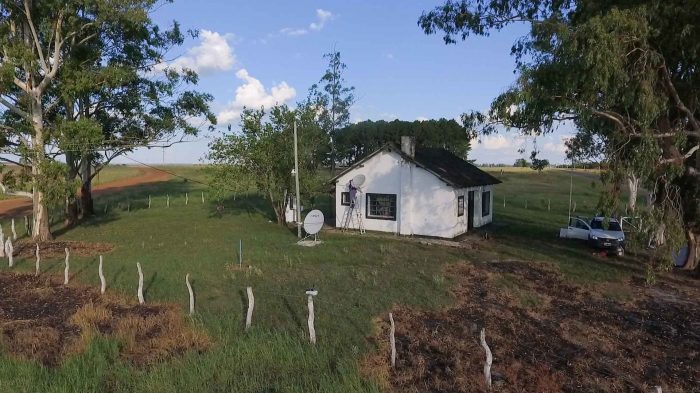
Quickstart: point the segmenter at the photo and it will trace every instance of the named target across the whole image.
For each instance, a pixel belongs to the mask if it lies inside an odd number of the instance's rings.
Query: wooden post
[[[4,234],[2,231],[2,227],[0,224],[0,257],[5,257],[5,243]]]
[[[26,235],[29,236],[30,234],[29,222],[28,217],[26,214],[24,217],[24,223]]]
[[[294,152],[295,174],[296,200],[295,198],[296,214],[295,221],[297,228],[297,236],[300,240],[302,238],[301,217],[301,208],[299,178],[298,154],[297,133],[297,124],[295,119],[293,128],[294,134]]]
[[[169,209],[170,206],[170,198],[168,193],[167,197],[167,201],[166,204]]]
[[[9,267],[13,267],[13,251],[14,253],[13,246],[11,240],[11,239],[8,235],[8,237],[5,244],[5,252],[8,258],[9,266]]]
[[[575,213],[576,209],[576,203],[575,201],[573,202],[572,213]]]
[[[143,295],[143,275],[140,263],[138,262],[137,261],[137,266],[139,277],[139,281],[138,286],[137,295],[139,302],[139,304],[144,304],[145,302]]]
[[[662,393],[662,388],[659,386],[654,386],[654,393]]]
[[[149,193],[148,200],[148,209],[152,208],[151,207],[151,196]]]
[[[36,245],[36,256],[35,271],[35,275],[38,276],[40,272],[40,250],[38,242]]]
[[[491,378],[491,371],[490,371],[492,363],[492,355],[491,351],[486,342],[485,337],[485,330],[486,329],[482,328],[480,334],[480,338],[481,344],[484,349],[486,353],[486,360],[484,366],[484,374],[486,385],[490,391],[492,383]]]
[[[16,219],[12,218],[11,225],[11,231],[13,235],[13,240],[17,240],[17,235],[15,225],[15,220]]]
[[[551,199],[548,199],[548,211],[551,211]]]
[[[186,196],[185,201],[185,205],[188,205],[188,199],[189,201],[188,193],[186,193],[185,198]]]
[[[506,198],[504,194],[503,201],[503,206],[505,209],[506,205]]]
[[[101,254],[99,257],[99,276],[101,283],[101,294],[104,294],[106,289],[106,281],[105,277],[103,273],[103,257]]]
[[[254,307],[254,297],[252,289],[252,287],[247,287],[246,292],[247,292],[248,302],[248,306],[246,316],[246,320],[245,331],[249,330],[252,324],[252,318]]]
[[[316,344],[316,337],[314,323],[315,320],[314,311],[313,297],[318,294],[318,290],[308,290],[305,292],[308,297],[308,310],[309,314],[308,317],[308,321],[309,337],[311,344]]]
[[[201,195],[201,201],[203,205],[205,202],[204,198],[204,194],[202,190]]]
[[[395,325],[392,313],[389,313],[390,327],[390,335],[389,340],[390,338],[391,354],[391,368],[395,368],[396,359],[396,355],[395,332]]]
[[[68,248],[65,248],[65,255],[66,253],[65,261],[64,280],[64,285],[67,285],[69,281],[69,264],[70,252]]]
[[[239,255],[238,253],[239,259],[239,268],[242,268],[242,239],[239,239]]]
[[[194,314],[195,310],[195,302],[193,290],[191,284],[189,280],[189,273],[187,273],[186,276],[186,283],[189,294],[189,313],[191,317]]]
[[[107,202],[106,200],[104,209],[104,213],[105,215],[108,211],[108,201]]]

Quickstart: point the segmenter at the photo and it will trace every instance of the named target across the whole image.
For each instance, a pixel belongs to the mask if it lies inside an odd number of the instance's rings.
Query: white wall
[[[361,206],[364,227],[368,230],[396,233],[404,235],[419,235],[452,238],[466,231],[466,213],[463,225],[459,225],[457,215],[457,198],[454,189],[429,172],[410,163],[405,162],[401,156],[395,153],[382,151],[358,167],[341,176],[336,183],[336,227],[342,227],[344,214],[348,207],[341,205],[341,192],[346,192],[348,182],[358,174],[365,174],[366,180],[358,197],[358,202]],[[397,194],[397,221],[366,218],[366,193]],[[354,219],[349,227],[357,230],[357,224]]]

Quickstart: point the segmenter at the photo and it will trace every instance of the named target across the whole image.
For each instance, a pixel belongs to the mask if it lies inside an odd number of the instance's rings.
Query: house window
[[[458,217],[460,217],[464,215],[465,206],[464,205],[464,196],[462,195],[460,196],[458,196],[457,203],[457,213]]]
[[[367,207],[366,218],[396,220],[396,194],[375,194],[369,193],[366,194],[367,200]]]
[[[349,206],[350,204],[350,197],[349,192],[341,192],[341,205],[345,206]]]
[[[482,194],[482,217],[487,216],[491,214],[491,192],[489,191],[484,191]]]

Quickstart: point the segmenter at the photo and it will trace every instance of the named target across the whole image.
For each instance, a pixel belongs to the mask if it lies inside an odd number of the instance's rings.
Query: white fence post
[[[492,384],[491,377],[491,371],[490,371],[492,363],[492,355],[491,351],[486,342],[485,337],[485,330],[486,329],[482,328],[480,334],[480,338],[481,344],[484,349],[486,353],[486,360],[484,366],[484,375],[487,387],[490,389]]]
[[[245,331],[249,330],[252,324],[252,318],[254,307],[254,297],[252,289],[252,287],[247,287],[246,292],[247,292],[248,302],[248,306],[246,316],[246,320]]]
[[[185,198],[186,196],[185,201],[185,205],[188,205],[188,199],[189,201],[188,193],[186,193]]]
[[[11,239],[8,235],[8,237],[5,244],[5,252],[8,257],[9,267],[13,267],[13,253],[14,251]]]
[[[2,227],[0,224],[0,257],[5,257],[5,243],[4,234],[2,231]]]
[[[38,276],[40,272],[40,250],[38,242],[36,245],[36,256],[35,271],[35,275]]]
[[[204,198],[204,194],[202,190],[201,195],[201,201],[203,205],[205,202]]]
[[[308,297],[308,313],[309,311],[308,320],[308,324],[310,343],[315,344],[316,342],[316,336],[314,324],[315,318],[314,314],[314,310],[313,297],[318,294],[318,290],[308,290],[305,292]]]
[[[138,286],[137,295],[139,302],[139,304],[144,304],[145,302],[143,295],[143,275],[140,263],[138,262],[137,261],[137,266],[139,277],[139,281]]]
[[[169,209],[170,206],[170,198],[168,193],[167,197],[167,201],[166,204]]]
[[[67,285],[69,281],[69,264],[70,252],[68,248],[65,248],[65,255],[66,253],[65,261],[64,280],[64,285]]]
[[[17,240],[17,235],[15,225],[15,220],[16,219],[12,218],[11,225],[11,231],[13,235],[13,240]]]
[[[396,358],[396,354],[395,333],[395,326],[393,317],[392,313],[389,313],[390,327],[390,335],[389,340],[390,338],[391,354],[391,367],[395,369]]]
[[[148,200],[148,209],[152,208],[151,207],[151,196],[149,193]]]
[[[30,234],[30,230],[28,216],[26,215],[25,214],[24,219],[25,231],[27,236],[31,235]]]
[[[551,211],[551,199],[548,199],[548,211]]]
[[[195,313],[195,300],[193,290],[191,284],[189,280],[189,273],[187,273],[186,276],[186,283],[189,294],[189,314],[192,315]]]
[[[103,273],[103,257],[101,254],[99,257],[99,275],[101,283],[101,294],[104,294],[106,289],[106,281],[105,277]]]

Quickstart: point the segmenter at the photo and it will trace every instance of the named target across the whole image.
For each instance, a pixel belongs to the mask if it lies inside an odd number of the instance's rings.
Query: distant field
[[[363,236],[327,230],[321,232],[322,245],[314,248],[296,247],[295,231],[274,224],[267,200],[253,193],[228,197],[221,212],[211,203],[207,187],[184,178],[207,181],[201,166],[159,166],[176,175],[168,182],[134,187],[96,199],[97,216],[73,229],[54,228],[60,240],[112,243],[117,247],[104,258],[109,291],[135,299],[137,276],[136,261],[144,267],[146,302],[174,302],[186,310],[188,298],[184,277],[191,273],[198,309],[191,325],[204,330],[215,340],[212,348],[202,353],[191,353],[146,369],[135,368],[118,356],[118,344],[112,340],[96,339],[85,352],[55,369],[44,369],[31,362],[0,355],[0,391],[43,392],[71,392],[75,391],[144,392],[379,392],[387,381],[377,380],[361,370],[365,357],[378,350],[378,343],[367,339],[378,332],[378,324],[395,305],[421,310],[438,310],[455,302],[450,292],[456,279],[445,270],[449,265],[462,266],[498,260],[530,260],[562,271],[566,279],[587,286],[609,285],[616,290],[609,296],[631,296],[624,280],[639,272],[632,257],[610,262],[592,257],[591,250],[579,243],[557,240],[558,227],[566,224],[571,180],[578,214],[593,215],[600,186],[595,173],[549,170],[539,173],[530,170],[486,169],[504,181],[494,192],[494,224],[477,231],[469,240],[479,247],[462,249],[432,245],[381,234]],[[97,286],[97,257],[73,257],[71,264],[75,282]],[[315,301],[318,344],[312,347],[307,341],[307,288],[315,288],[320,292]],[[247,302],[245,288],[252,286],[256,300],[252,331],[245,333],[243,327]],[[131,167],[109,167],[101,181],[134,175],[139,169]],[[63,259],[43,260],[42,271],[62,277]],[[537,295],[524,294],[516,284],[504,280],[505,290],[518,289],[527,301],[537,305]],[[18,260],[16,270],[34,272],[34,259]],[[316,207],[328,212],[328,197],[319,195]],[[238,266],[239,241],[243,241],[242,268]],[[480,239],[486,232],[491,237],[487,242]],[[185,192],[190,198],[185,206]]]

